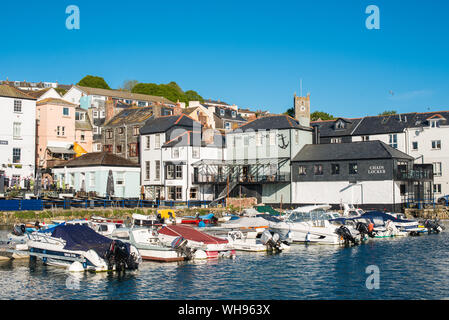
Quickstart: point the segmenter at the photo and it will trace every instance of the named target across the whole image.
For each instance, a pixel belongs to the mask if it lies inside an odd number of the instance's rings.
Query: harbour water
[[[274,255],[237,252],[236,260],[224,259],[215,261],[172,263],[166,264],[147,262],[142,263],[139,270],[122,275],[102,273],[95,274],[91,273],[72,274],[61,268],[49,266],[43,266],[41,261],[31,265],[29,260],[0,261],[0,299],[218,299],[274,299],[278,300],[305,299],[449,299],[449,233],[446,229],[442,234],[416,237],[409,237],[389,239],[375,239],[357,247],[345,248],[334,246],[306,245],[293,245],[291,252]],[[367,277],[366,268],[373,265],[379,267],[379,289],[368,289],[366,285]],[[6,230],[0,230],[0,237],[5,238]]]

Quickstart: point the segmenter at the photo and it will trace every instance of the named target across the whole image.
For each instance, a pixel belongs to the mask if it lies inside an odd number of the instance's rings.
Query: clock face
[[[303,106],[301,106],[300,110],[303,111],[305,111],[306,108]]]

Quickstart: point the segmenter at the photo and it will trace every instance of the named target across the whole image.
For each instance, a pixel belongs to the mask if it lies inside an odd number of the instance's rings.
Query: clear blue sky
[[[244,107],[268,109],[274,113],[279,113],[291,106],[293,93],[299,93],[299,82],[303,78],[303,93],[311,92],[312,110],[322,110],[338,116],[352,117],[375,114],[392,109],[403,112],[449,109],[449,1],[443,0],[418,1],[390,0],[295,1],[195,0],[152,1],[55,0],[41,1],[3,2],[0,10],[0,22],[3,35],[0,44],[0,79],[36,81],[58,81],[65,84],[75,83],[88,74],[103,76],[112,88],[118,88],[126,79],[135,79],[141,82],[166,83],[174,80],[185,90],[194,89],[205,98],[218,99]],[[80,30],[68,30],[65,26],[67,5],[76,4],[80,9]],[[365,8],[373,3],[380,8],[380,30],[367,30]]]

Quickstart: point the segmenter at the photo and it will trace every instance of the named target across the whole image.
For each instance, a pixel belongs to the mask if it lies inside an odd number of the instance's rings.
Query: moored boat
[[[84,225],[70,224],[57,226],[44,232],[36,232],[28,235],[29,239],[27,242],[30,256],[41,258],[44,264],[59,266],[69,267],[71,271],[105,271],[114,270],[118,271],[127,270],[136,270],[141,261],[140,255],[137,249],[133,246],[122,242],[118,240],[113,240],[99,234],[89,227]]]
[[[135,246],[138,250],[143,260],[166,262],[184,261],[192,257],[186,254],[180,249],[165,245],[161,243],[158,237],[157,232],[154,228],[138,227],[133,227],[131,228],[121,228],[114,231],[111,235],[111,239],[117,239]]]
[[[227,239],[216,237],[200,231],[190,226],[184,225],[167,225],[158,231],[158,236],[161,242],[166,245],[172,245],[176,246],[176,242],[182,242],[183,240],[187,240],[186,247],[191,249],[204,251],[205,254],[202,258],[199,254],[195,254],[196,259],[204,258],[235,257],[235,251]]]

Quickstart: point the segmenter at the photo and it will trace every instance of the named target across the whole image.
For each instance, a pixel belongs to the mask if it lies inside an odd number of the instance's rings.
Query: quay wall
[[[148,208],[125,208],[101,209],[63,209],[36,211],[0,211],[0,225],[10,226],[19,223],[34,223],[35,221],[44,222],[49,225],[54,220],[90,219],[93,216],[98,216],[108,218],[117,218],[125,220],[128,218],[130,219],[134,213],[148,215],[156,214],[156,209]],[[188,216],[192,216],[198,213],[202,215],[210,213],[214,213],[216,217],[221,217],[224,212],[230,212],[225,208],[185,208],[183,209],[174,209],[175,213],[177,217]],[[161,207],[160,209],[165,209]]]

